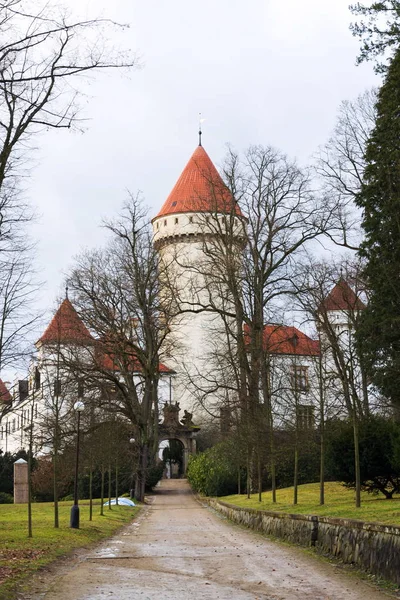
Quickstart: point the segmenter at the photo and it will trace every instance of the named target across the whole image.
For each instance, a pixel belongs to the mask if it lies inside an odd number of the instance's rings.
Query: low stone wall
[[[215,499],[210,498],[207,503],[232,521],[250,528],[302,546],[315,546],[319,553],[336,557],[345,563],[354,565],[373,574],[400,585],[400,527],[394,526],[388,526],[347,519],[338,519],[308,515],[289,514],[238,507]]]

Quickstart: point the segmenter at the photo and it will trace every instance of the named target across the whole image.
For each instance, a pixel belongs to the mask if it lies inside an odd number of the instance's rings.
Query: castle
[[[222,326],[218,314],[203,309],[208,305],[210,289],[206,284],[202,270],[196,267],[204,263],[204,241],[215,227],[225,228],[229,217],[239,257],[246,219],[225,186],[209,156],[200,144],[195,150],[166,201],[152,221],[154,243],[164,264],[170,266],[170,278],[174,281],[176,297],[181,310],[176,322],[171,325],[174,351],[160,367],[159,406],[177,404],[199,425],[211,418],[221,418],[221,427],[226,427],[218,393],[207,393],[207,411],[198,399],[198,389],[204,390],[204,381],[211,380],[214,367],[212,357],[221,341]],[[33,437],[33,452],[38,453],[52,451],[40,431],[39,420],[46,412],[46,406],[56,397],[62,399],[62,413],[68,413],[74,401],[86,397],[85,382],[77,378],[69,380],[68,387],[60,378],[54,348],[55,340],[64,347],[78,342],[83,348],[94,343],[93,337],[67,296],[59,307],[51,322],[36,344],[36,357],[30,368],[29,374],[10,389],[0,380],[1,401],[11,408],[0,424],[0,450],[14,452],[27,447],[31,422],[37,428]],[[335,379],[335,366],[324,346],[324,339],[315,340],[293,326],[266,324],[264,331],[264,343],[270,357],[272,385],[281,405],[290,407],[293,388],[298,394],[297,417],[304,428],[313,428],[320,390],[318,370],[322,360],[331,361],[332,383]],[[363,308],[362,304],[348,284],[342,278],[326,298],[325,307],[333,325],[340,334],[345,348],[350,345],[349,310]],[[193,436],[187,436],[185,449],[187,454],[195,451]],[[281,417],[277,415],[277,426]],[[140,370],[135,375],[140,378]]]

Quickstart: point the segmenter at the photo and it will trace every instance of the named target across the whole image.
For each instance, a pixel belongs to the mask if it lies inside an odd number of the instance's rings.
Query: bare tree
[[[361,490],[358,433],[360,419],[367,417],[370,410],[370,392],[368,388],[362,358],[354,341],[354,334],[360,314],[365,306],[362,300],[365,295],[365,288],[360,277],[360,270],[357,264],[344,263],[340,265],[312,262],[303,270],[303,279],[298,281],[297,300],[302,308],[317,323],[321,345],[321,352],[326,358],[323,379],[324,395],[329,395],[332,401],[337,403],[345,415],[347,414],[353,424],[355,453],[356,493],[356,506],[360,506],[361,500],[360,494]],[[340,274],[344,266],[346,277]],[[351,281],[353,288],[348,285],[347,280]]]
[[[141,201],[138,197],[131,197],[125,206],[120,218],[105,225],[112,235],[112,239],[107,248],[101,251],[88,252],[78,258],[70,279],[76,305],[81,316],[96,338],[94,344],[74,353],[67,353],[63,360],[66,367],[85,379],[87,385],[101,392],[99,406],[110,413],[119,414],[129,422],[140,453],[136,485],[136,498],[143,500],[147,469],[155,458],[158,447],[158,429],[159,415],[158,392],[160,376],[168,373],[168,369],[160,364],[161,348],[165,348],[169,331],[170,306],[165,295],[160,299],[158,254],[154,248],[150,225]]]
[[[125,27],[106,19],[73,20],[60,6],[42,2],[24,2],[20,0],[0,0],[0,273],[0,370],[14,364],[24,353],[24,337],[28,334],[34,319],[31,306],[36,288],[31,258],[32,249],[26,229],[34,216],[24,196],[25,180],[38,136],[46,129],[61,129],[75,127],[79,124],[79,83],[83,77],[105,69],[120,68],[131,68],[137,65],[137,59],[124,52],[115,50],[109,39],[111,30]]]
[[[354,250],[358,249],[360,213],[355,206],[354,201],[362,185],[365,166],[364,152],[366,144],[375,122],[375,105],[377,97],[376,89],[372,88],[359,95],[355,101],[343,101],[339,107],[335,128],[328,142],[320,148],[316,156],[315,170],[321,179],[322,187],[322,193],[335,197],[340,203],[340,210],[337,215],[337,227],[326,233],[336,244]]]

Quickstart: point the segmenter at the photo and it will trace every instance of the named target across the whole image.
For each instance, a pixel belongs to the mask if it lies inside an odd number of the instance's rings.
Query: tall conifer
[[[367,308],[363,313],[357,337],[366,370],[372,381],[385,396],[400,407],[400,50],[398,50],[390,63],[385,79],[378,96],[376,123],[366,147],[366,166],[363,186],[356,202],[364,210],[362,223],[365,233],[365,239],[361,247],[360,253],[366,261],[364,273],[371,293]]]

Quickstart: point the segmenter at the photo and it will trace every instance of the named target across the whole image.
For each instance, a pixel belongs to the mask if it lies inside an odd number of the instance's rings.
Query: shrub
[[[149,467],[146,474],[146,490],[149,491],[159,482],[163,475],[164,470],[165,466],[164,463],[160,463],[160,464]]]
[[[236,492],[237,486],[237,470],[231,456],[232,447],[229,441],[225,441],[209,449],[202,453],[191,457],[188,466],[187,477],[192,487],[197,492],[209,496],[217,496],[228,495]]]
[[[14,501],[14,499],[12,495],[5,492],[0,492],[0,504],[12,504]]]
[[[371,493],[382,493],[387,498],[392,498],[393,494],[400,492],[400,425],[394,421],[372,415],[367,419],[362,420],[359,425],[359,440],[361,483],[362,489]],[[337,480],[344,482],[347,487],[355,488],[354,449],[353,426],[349,421],[337,422],[335,428],[328,437],[327,452],[327,466]]]

